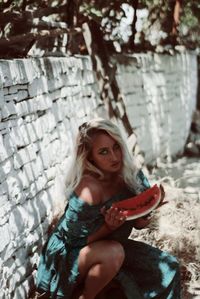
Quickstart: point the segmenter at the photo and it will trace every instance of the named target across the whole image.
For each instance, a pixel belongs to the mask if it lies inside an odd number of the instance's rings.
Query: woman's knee
[[[81,249],[79,257],[79,271],[84,273],[87,272],[90,267],[95,264],[102,264],[103,266],[108,268],[107,271],[111,270],[115,272],[117,272],[120,268],[124,260],[125,256],[124,249],[122,245],[118,242],[108,240],[110,241],[100,241],[87,246]]]
[[[123,246],[118,242],[114,241],[110,241],[109,247],[110,251],[109,252],[108,263],[108,267],[111,267],[112,265],[113,270],[118,271],[122,265],[125,258],[125,254]]]

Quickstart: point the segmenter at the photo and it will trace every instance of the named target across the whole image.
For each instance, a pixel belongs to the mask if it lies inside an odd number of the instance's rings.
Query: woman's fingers
[[[123,213],[120,209],[111,207],[107,212],[111,219],[118,220],[123,220],[121,219],[125,217],[124,216]]]
[[[167,202],[168,204],[168,201],[164,201],[165,197],[165,191],[163,185],[160,185],[161,197],[160,203],[158,204],[157,208],[158,208],[166,204]]]
[[[111,207],[107,210],[102,209],[101,212],[104,216],[105,218],[105,222],[110,226],[114,228],[116,228],[123,224],[125,222],[126,218],[126,217],[121,210],[120,210],[117,208]]]
[[[107,207],[103,206],[100,211],[102,215],[104,215],[105,217],[106,213],[106,208]]]
[[[161,197],[161,202],[164,200],[165,196],[165,191],[163,185],[160,185]]]

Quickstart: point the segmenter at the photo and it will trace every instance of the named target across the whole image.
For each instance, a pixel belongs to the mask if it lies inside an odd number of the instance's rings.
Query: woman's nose
[[[111,158],[113,162],[118,161],[118,158],[115,152],[113,151],[111,151]]]

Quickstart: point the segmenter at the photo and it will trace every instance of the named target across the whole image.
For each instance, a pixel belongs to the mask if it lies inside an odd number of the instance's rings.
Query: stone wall
[[[52,217],[52,207],[62,197],[55,185],[55,179],[61,168],[64,172],[68,167],[74,141],[78,126],[84,121],[98,115],[108,116],[106,110],[98,95],[97,86],[89,57],[54,58],[0,61],[0,167],[0,196],[1,200],[0,213],[0,299],[24,299],[33,285],[33,278],[38,260],[39,252],[46,237],[47,230]],[[129,57],[126,66],[117,58],[118,74],[118,81],[124,93],[126,106],[130,121],[138,136],[139,145],[146,155],[146,161],[151,164],[157,156],[175,154],[183,150],[184,144],[188,135],[192,113],[195,109],[197,80],[196,76],[197,64],[195,55],[190,53],[184,53],[174,56],[164,56],[148,54]]]
[[[175,56],[153,54],[155,55],[147,54],[139,55],[135,57],[130,57],[128,66],[118,63],[118,79],[122,91],[125,96],[125,102],[130,122],[137,135],[140,148],[144,151],[146,163],[152,163],[158,157],[170,157],[182,152],[187,138],[191,123],[192,115],[196,107],[197,95],[197,56],[187,53],[183,53]]]
[[[26,298],[26,294],[32,282],[32,273],[38,260],[38,249],[43,241],[50,221],[53,201],[56,196],[54,186],[54,181],[58,168],[61,163],[67,167],[77,126],[86,118],[90,118],[99,113],[97,108],[102,106],[97,96],[96,85],[91,67],[90,59],[84,58],[50,59],[35,59],[8,61],[0,61],[1,95],[0,109],[1,121],[0,128],[1,132],[0,141],[0,180],[1,184],[0,189],[1,204],[0,213],[0,275],[1,279],[0,298],[16,298],[20,299]]]

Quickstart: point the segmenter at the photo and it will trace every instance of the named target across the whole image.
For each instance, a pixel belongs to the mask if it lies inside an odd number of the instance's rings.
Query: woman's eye
[[[108,150],[106,149],[102,150],[99,152],[100,153],[98,154],[105,155],[108,153]]]
[[[120,145],[119,144],[115,144],[114,147],[115,151],[116,150],[120,149]]]

